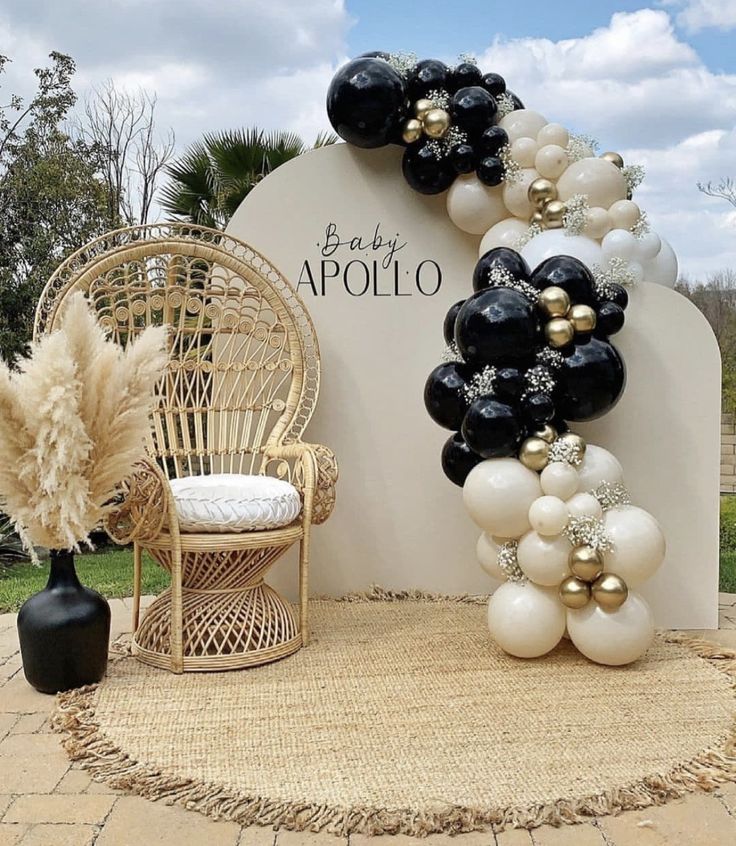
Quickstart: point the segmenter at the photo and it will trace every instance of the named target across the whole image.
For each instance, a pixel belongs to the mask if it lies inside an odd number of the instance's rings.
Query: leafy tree
[[[202,141],[194,144],[176,161],[165,168],[171,180],[161,191],[161,206],[174,218],[201,225],[223,229],[243,199],[262,178],[281,165],[311,149],[334,143],[337,139],[332,135],[319,135],[312,148],[294,133],[278,132],[268,133],[256,128],[207,134]]]

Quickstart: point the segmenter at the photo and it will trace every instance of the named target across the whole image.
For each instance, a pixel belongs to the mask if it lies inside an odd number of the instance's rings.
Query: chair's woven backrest
[[[149,447],[169,476],[222,472],[254,472],[260,465],[257,449],[267,444],[286,443],[299,439],[312,414],[319,390],[319,350],[311,319],[293,288],[266,259],[243,243],[219,231],[186,225],[164,224],[117,230],[92,242],[65,261],[47,283],[36,310],[34,336],[53,331],[67,297],[75,290],[83,290],[97,311],[101,324],[123,345],[152,323],[171,325],[169,370],[160,384]]]

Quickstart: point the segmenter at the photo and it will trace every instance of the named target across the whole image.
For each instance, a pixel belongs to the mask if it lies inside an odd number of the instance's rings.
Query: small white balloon
[[[620,258],[628,261],[634,256],[638,248],[637,238],[629,231],[622,229],[613,229],[605,235],[601,243],[602,253],[605,259],[616,258]]]
[[[571,517],[593,517],[597,519],[601,518],[603,513],[601,504],[591,493],[577,493],[566,501],[567,508]]]
[[[638,593],[630,591],[625,602],[617,610],[605,611],[593,600],[581,609],[567,609],[567,628],[570,638],[579,651],[592,661],[605,665],[618,666],[633,662],[644,654],[654,640],[654,619],[648,604]]]
[[[526,467],[514,457],[483,460],[470,471],[463,487],[463,502],[474,522],[491,535],[506,538],[517,538],[530,528],[528,516],[530,505],[542,494],[538,474]]]
[[[578,492],[589,492],[597,488],[602,482],[623,483],[623,469],[620,463],[612,453],[597,445],[588,444],[584,456],[582,463],[578,468]]]
[[[539,535],[550,536],[558,535],[563,531],[569,520],[569,513],[564,501],[560,497],[544,495],[534,501],[530,507],[528,516],[530,525]]]
[[[628,264],[628,272],[631,278],[633,284],[637,284],[643,281],[644,277],[644,272],[642,264],[636,261],[630,261]]]
[[[620,169],[610,162],[604,159],[592,157],[581,159],[571,164],[560,177],[557,183],[559,198],[564,201],[568,200],[575,195],[583,195],[587,197],[589,206],[597,206],[609,209],[616,201],[625,199],[627,195],[627,183]]]
[[[479,248],[479,257],[482,257],[488,251],[497,247],[506,247],[515,248],[519,241],[527,232],[529,226],[528,221],[513,217],[501,221],[493,226],[486,232],[481,241]]]
[[[540,175],[549,179],[555,180],[561,176],[568,166],[569,162],[567,153],[563,148],[555,144],[548,144],[538,149],[535,157],[532,163],[538,171]]]
[[[488,628],[495,642],[506,652],[519,658],[532,658],[541,656],[552,650],[560,641],[564,633],[566,620],[565,609],[558,597],[556,590],[539,586],[532,583],[506,582],[499,587],[490,598],[488,606]]]
[[[476,550],[477,556],[482,569],[491,577],[500,581],[505,581],[506,577],[498,564],[499,545],[486,533],[482,533],[477,541]]]
[[[538,144],[533,138],[525,137],[521,137],[514,141],[510,146],[511,157],[518,163],[520,167],[534,167],[535,163],[535,159],[538,149]]]
[[[607,210],[600,207],[592,207],[586,211],[586,220],[583,229],[583,234],[595,239],[602,239],[612,228],[613,224]]]
[[[604,566],[606,571],[614,573],[622,578],[629,587],[636,587],[651,577],[662,564],[666,551],[666,544],[663,532],[655,518],[645,510],[632,505],[613,507],[606,511],[603,518],[604,526],[613,543],[613,549],[604,553]]]
[[[545,118],[540,114],[534,111],[527,109],[523,109],[513,111],[503,117],[499,124],[507,133],[510,144],[518,139],[524,137],[536,139],[539,132],[547,122]]]
[[[447,193],[446,204],[448,214],[453,223],[464,232],[476,235],[484,234],[487,230],[508,215],[503,199],[503,190],[500,186],[494,187],[487,186],[478,179],[475,174],[458,175]]]
[[[638,239],[637,258],[644,263],[656,257],[660,251],[661,247],[661,240],[658,234],[652,230],[644,234]]]
[[[520,540],[517,549],[517,561],[524,574],[534,583],[545,586],[558,586],[562,580],[571,575],[568,562],[572,546],[569,540],[564,536],[548,537],[541,535],[535,531],[527,532]]]
[[[546,230],[528,241],[526,245],[522,248],[521,253],[532,269],[549,257],[562,254],[571,256],[578,259],[589,268],[597,264],[602,264],[601,246],[591,238],[584,236],[567,235],[564,230]]]
[[[572,465],[563,461],[555,461],[549,463],[542,471],[540,478],[541,487],[544,494],[557,497],[563,500],[567,500],[576,492],[578,483],[578,473]]]
[[[631,200],[626,199],[617,201],[611,205],[608,211],[612,221],[614,228],[627,230],[631,230],[639,220],[641,215],[639,206]]]
[[[678,262],[674,251],[669,243],[662,237],[660,250],[656,256],[644,265],[644,281],[650,283],[658,284],[672,288],[677,281],[678,275]]]
[[[533,168],[523,168],[520,172],[518,179],[511,182],[503,182],[503,197],[504,203],[509,212],[513,215],[520,218],[529,218],[532,213],[533,208],[528,196],[529,184],[539,177],[538,171]]]
[[[537,135],[537,141],[540,146],[552,144],[557,145],[563,148],[567,147],[569,140],[569,132],[565,127],[558,123],[548,123],[540,129]]]

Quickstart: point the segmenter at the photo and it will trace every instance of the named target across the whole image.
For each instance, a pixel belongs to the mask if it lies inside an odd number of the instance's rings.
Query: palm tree
[[[268,133],[256,128],[205,134],[202,141],[194,144],[177,160],[165,168],[170,180],[161,190],[161,207],[175,219],[224,230],[230,218],[249,191],[264,177],[277,167],[311,149],[335,143],[338,139],[334,135],[320,134],[311,148],[296,133],[280,132]]]

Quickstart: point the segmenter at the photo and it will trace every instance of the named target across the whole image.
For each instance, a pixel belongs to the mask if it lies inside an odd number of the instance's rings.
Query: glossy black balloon
[[[450,150],[448,156],[453,167],[457,173],[469,173],[476,169],[476,156],[475,151],[472,145],[465,143],[454,145]]]
[[[629,301],[629,296],[625,287],[614,282],[610,287],[610,292],[609,299],[625,311]]]
[[[424,194],[438,194],[449,188],[456,176],[456,172],[448,158],[438,159],[427,145],[418,146],[413,145],[405,150],[402,161],[402,171],[407,182],[415,190]]]
[[[382,51],[369,51],[358,55],[356,58],[378,58],[382,59],[386,61],[390,58],[390,54],[386,52]]]
[[[506,92],[506,81],[501,75],[494,73],[488,73],[483,76],[481,85],[494,97],[497,97]]]
[[[530,423],[534,427],[540,427],[549,422],[555,417],[555,406],[552,397],[545,393],[541,392],[537,392],[525,397],[522,403],[522,410],[525,420]]]
[[[518,96],[511,91],[512,90],[507,89],[505,93],[507,93],[511,99],[513,106],[513,110],[520,110],[525,108],[523,103]]]
[[[609,336],[617,333],[623,327],[625,320],[625,314],[623,308],[610,300],[601,304],[598,309],[595,335]]]
[[[406,92],[403,77],[381,58],[358,58],[348,63],[339,70],[331,82],[327,96],[327,110],[330,121],[338,135],[353,145],[364,148],[372,148],[384,146],[394,140],[405,113]]]
[[[447,88],[450,75],[450,70],[445,64],[438,60],[432,59],[426,59],[417,63],[407,81],[407,91],[409,98],[413,101],[424,98],[429,92]]]
[[[565,357],[557,375],[557,389],[555,397],[556,408],[564,419],[577,422],[595,419],[608,411],[616,404],[624,388],[626,376],[624,362],[615,347],[606,341],[592,336],[583,343],[574,345],[571,353]]]
[[[458,486],[462,487],[470,471],[482,460],[481,456],[473,452],[458,432],[449,438],[443,446],[441,457],[442,468],[448,479]]]
[[[519,400],[525,389],[526,385],[523,370],[513,367],[504,367],[497,370],[494,381],[494,394],[500,399],[504,401],[514,403]]]
[[[453,96],[450,109],[454,123],[472,138],[480,136],[485,129],[493,123],[497,110],[496,100],[483,88],[479,86],[470,86],[458,90]]]
[[[431,372],[425,384],[424,395],[425,406],[430,416],[438,425],[451,430],[459,430],[469,405],[464,393],[464,389],[472,372],[466,365],[458,362],[442,363]]]
[[[495,125],[485,129],[478,141],[478,149],[480,154],[484,156],[497,156],[501,149],[509,143],[508,135],[504,129],[499,126]]]
[[[461,432],[466,443],[473,451],[485,458],[496,458],[516,455],[523,433],[517,414],[513,407],[494,398],[479,398],[472,403],[463,422]]]
[[[512,364],[514,360],[525,359],[534,352],[536,337],[536,320],[535,309],[525,296],[514,289],[499,287],[484,290],[471,296],[460,309],[455,323],[455,339],[461,354],[466,361],[478,365],[501,365]]]
[[[451,90],[457,90],[463,87],[476,86],[482,85],[483,77],[482,71],[474,64],[467,62],[463,62],[452,70],[450,80],[450,86]]]
[[[504,165],[500,158],[488,156],[484,158],[479,162],[476,173],[480,181],[491,187],[499,185],[503,181],[504,173]]]
[[[543,261],[536,267],[531,275],[530,280],[534,286],[540,290],[550,286],[557,286],[566,291],[573,304],[584,304],[592,306],[596,304],[594,281],[592,274],[584,264],[575,257],[564,255],[555,255]]]
[[[443,334],[446,344],[454,343],[454,332],[457,315],[465,300],[460,300],[451,306],[446,315],[443,326]]]
[[[524,258],[516,251],[506,247],[498,247],[490,250],[483,255],[476,265],[473,275],[473,287],[476,292],[487,288],[489,284],[489,277],[492,270],[498,268],[508,271],[513,278],[520,281],[528,281],[530,276],[530,269]]]

